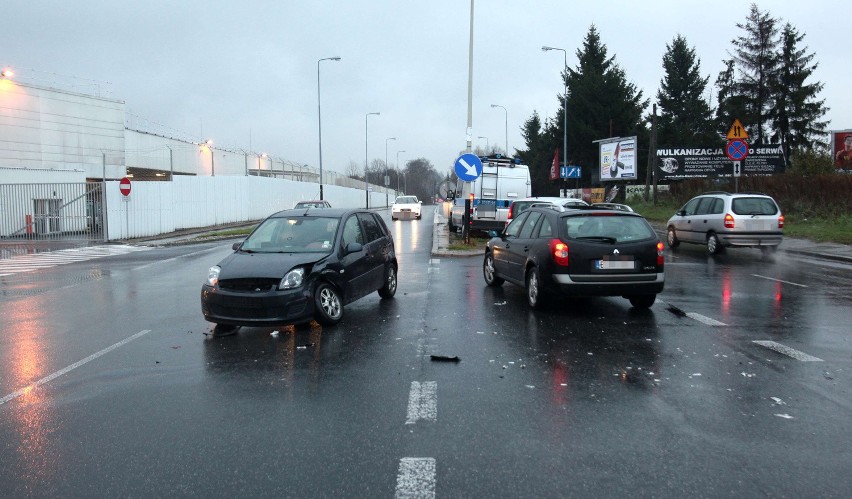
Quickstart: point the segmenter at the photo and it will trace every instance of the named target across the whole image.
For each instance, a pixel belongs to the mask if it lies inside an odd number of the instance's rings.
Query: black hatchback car
[[[393,298],[397,287],[397,263],[392,236],[382,218],[371,211],[338,209],[308,210],[301,209],[278,212],[261,222],[243,242],[233,244],[234,252],[212,268],[201,290],[201,306],[204,317],[224,331],[233,330],[235,326],[270,326],[308,322],[313,319],[324,325],[334,325],[342,319],[344,305],[376,291],[383,298]]]
[[[548,207],[533,207],[513,219],[500,235],[492,238],[486,245],[483,267],[484,281],[490,286],[498,286],[507,281],[526,288],[528,305],[533,308],[540,308],[546,298],[556,295],[571,296],[624,296],[634,307],[649,308],[664,287],[664,245],[648,222],[637,213],[604,209],[571,209],[563,211]]]

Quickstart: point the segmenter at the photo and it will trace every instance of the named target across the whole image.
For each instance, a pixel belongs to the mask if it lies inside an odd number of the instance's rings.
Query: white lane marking
[[[711,326],[727,326],[727,324],[715,320],[700,314],[689,312],[691,313],[686,313],[686,316],[703,323],[703,324]]]
[[[769,277],[756,274],[752,274],[752,276],[769,280],[800,287],[806,288],[809,286],[801,284]]]
[[[432,258],[429,260],[429,264],[432,265],[439,265],[441,260],[438,258]]]
[[[773,341],[752,341],[756,344],[803,362],[823,362],[822,359],[815,357]]]
[[[429,382],[412,382],[410,390],[407,417],[405,424],[415,424],[418,420],[429,421],[436,421],[437,417],[437,382],[431,381]]]
[[[433,458],[402,458],[399,464],[396,489],[395,494],[395,499],[412,498],[418,498],[431,499],[435,497],[436,470],[436,460]]]
[[[143,330],[119,342],[101,350],[79,361],[49,375],[23,388],[0,399],[0,405],[1,405],[25,394],[48,382],[96,359],[152,331],[149,330]]]

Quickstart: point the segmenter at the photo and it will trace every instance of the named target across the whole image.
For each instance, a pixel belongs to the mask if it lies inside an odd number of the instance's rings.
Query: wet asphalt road
[[[347,306],[344,321],[336,327],[242,329],[236,336],[213,338],[199,311],[199,291],[208,268],[230,252],[230,242],[150,249],[0,277],[0,488],[3,496],[187,496],[386,497],[410,495],[456,497],[606,497],[623,495],[671,497],[843,497],[852,489],[849,469],[852,350],[849,339],[852,268],[836,263],[803,261],[779,254],[772,262],[747,249],[708,259],[698,247],[667,254],[667,288],[650,311],[637,311],[621,298],[577,300],[538,313],[527,310],[521,289],[508,284],[494,290],[483,285],[480,257],[430,259],[432,213],[425,209],[423,221],[389,222],[398,247],[400,281],[396,299],[381,301],[376,294]],[[460,357],[460,362],[433,361],[431,356]]]

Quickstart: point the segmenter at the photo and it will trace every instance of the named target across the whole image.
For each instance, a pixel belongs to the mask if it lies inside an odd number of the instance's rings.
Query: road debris
[[[460,362],[461,359],[457,356],[432,355],[430,355],[430,359],[433,361],[444,362]]]

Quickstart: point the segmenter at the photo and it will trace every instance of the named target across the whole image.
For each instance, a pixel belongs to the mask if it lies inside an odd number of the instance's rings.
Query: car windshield
[[[417,197],[413,196],[401,196],[396,199],[395,204],[415,204],[418,202]]]
[[[241,246],[241,250],[260,253],[280,253],[314,252],[327,253],[332,251],[339,222],[339,218],[323,217],[278,217],[267,219],[251,233]]]
[[[635,216],[589,214],[567,217],[563,218],[565,233],[568,239],[593,239],[606,240],[612,242],[624,242],[641,240],[655,237],[654,231],[643,218]]]

